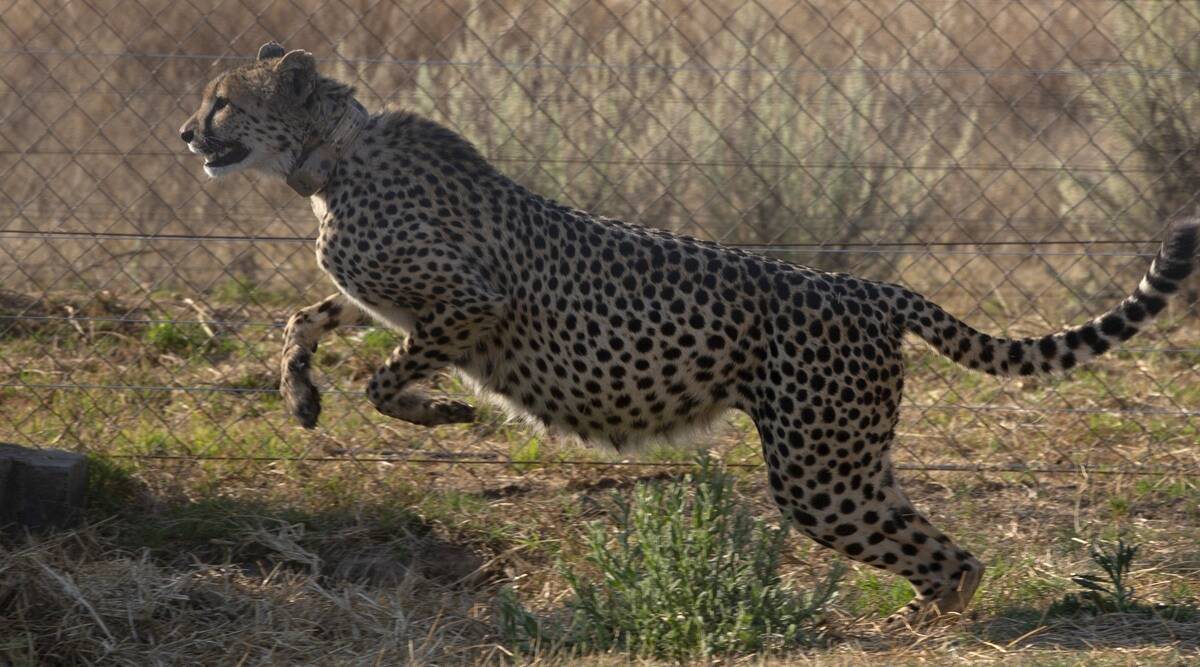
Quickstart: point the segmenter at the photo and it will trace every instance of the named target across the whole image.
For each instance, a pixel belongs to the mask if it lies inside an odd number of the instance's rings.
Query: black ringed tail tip
[[[991,336],[980,332],[943,311],[940,307],[921,296],[901,288],[903,296],[898,305],[898,314],[908,330],[922,337],[944,355],[969,368],[996,375],[1028,375],[1066,370],[1107,352],[1135,335],[1165,308],[1168,299],[1194,270],[1200,245],[1200,216],[1176,219],[1168,228],[1161,245],[1145,275],[1130,296],[1105,313],[1085,324],[1041,337],[1011,339]],[[935,327],[933,321],[946,322]]]

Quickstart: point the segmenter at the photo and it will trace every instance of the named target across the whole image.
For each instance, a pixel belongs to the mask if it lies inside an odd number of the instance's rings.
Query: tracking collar
[[[364,107],[355,99],[351,98],[344,112],[327,138],[314,136],[307,140],[293,168],[286,179],[287,184],[303,197],[310,197],[319,192],[325,187],[338,161],[344,157],[346,151],[355,141],[368,120],[368,114]]]

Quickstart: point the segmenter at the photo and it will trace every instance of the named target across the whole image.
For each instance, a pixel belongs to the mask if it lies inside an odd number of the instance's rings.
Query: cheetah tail
[[[909,292],[900,316],[907,330],[919,335],[941,353],[966,367],[1001,376],[1028,375],[1066,370],[1100,355],[1136,334],[1164,309],[1168,297],[1178,289],[1181,281],[1190,274],[1196,264],[1198,242],[1200,238],[1200,217],[1178,219],[1171,224],[1160,248],[1143,279],[1132,294],[1115,307],[1085,324],[1042,337],[1011,339],[984,334],[946,313],[943,309],[919,295]]]

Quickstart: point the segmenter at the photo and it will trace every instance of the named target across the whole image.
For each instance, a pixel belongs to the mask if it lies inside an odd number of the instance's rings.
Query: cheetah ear
[[[272,41],[262,45],[258,51],[257,56],[257,60],[261,61],[264,60],[278,58],[285,54],[284,48],[276,42]]]
[[[294,101],[301,102],[307,99],[314,89],[317,75],[315,61],[311,53],[303,50],[293,50],[282,56],[274,68],[284,94]]]

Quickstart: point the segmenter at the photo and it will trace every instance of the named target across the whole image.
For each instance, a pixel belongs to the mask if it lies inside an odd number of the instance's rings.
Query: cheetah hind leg
[[[768,466],[770,487],[778,507],[808,536],[850,558],[909,580],[917,597],[884,622],[890,628],[921,625],[947,614],[963,612],[980,582],[984,566],[916,511],[898,486],[885,455],[882,465],[868,463],[849,484],[828,472],[849,463],[838,454],[837,443],[805,443],[797,450],[794,444],[784,444],[775,434],[787,432],[783,427],[760,427]],[[880,451],[864,452],[858,456],[881,456]]]

